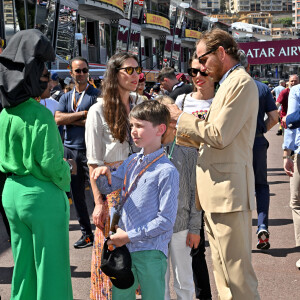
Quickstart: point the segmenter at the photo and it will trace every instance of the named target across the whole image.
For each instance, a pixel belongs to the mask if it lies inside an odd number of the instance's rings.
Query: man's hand
[[[283,162],[283,167],[285,172],[289,177],[293,177],[294,169],[294,165],[293,160],[289,158],[285,158]]]
[[[200,242],[200,235],[196,234],[188,233],[187,236],[186,240],[186,244],[188,247],[196,249],[198,246]]]
[[[283,127],[286,129],[287,128],[286,123],[286,116],[282,117],[282,121],[281,119]]]
[[[111,184],[111,173],[108,167],[104,166],[99,167],[95,168],[92,172],[92,177],[94,180],[98,180],[96,179],[101,175],[106,175],[106,176],[108,180],[108,184],[112,185]]]
[[[116,228],[116,233],[110,236],[110,240],[107,243],[107,245],[115,245],[116,247],[120,247],[130,242],[130,238],[129,240],[128,236],[127,232],[126,232],[118,227],[117,225]]]
[[[171,104],[167,105],[167,106],[170,112],[171,118],[171,120],[177,122],[179,116],[181,115],[182,111],[178,108],[176,104]]]
[[[108,212],[108,205],[106,201],[100,204],[96,204],[93,213],[93,221],[96,227],[97,227],[102,230],[104,230],[105,222],[106,218],[107,220]]]

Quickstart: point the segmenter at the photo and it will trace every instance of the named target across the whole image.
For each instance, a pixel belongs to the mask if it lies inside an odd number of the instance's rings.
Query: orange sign
[[[123,0],[98,0],[98,2],[104,2],[114,6],[117,7],[123,11],[124,11],[124,9]]]
[[[158,25],[164,27],[168,29],[170,29],[170,22],[167,18],[160,16],[152,14],[147,13],[146,16],[146,20],[147,24],[151,24]]]
[[[159,73],[147,73],[146,76],[146,81],[149,82],[156,82],[156,75]]]
[[[187,38],[191,38],[200,39],[201,35],[201,32],[193,30],[185,29],[185,37]]]

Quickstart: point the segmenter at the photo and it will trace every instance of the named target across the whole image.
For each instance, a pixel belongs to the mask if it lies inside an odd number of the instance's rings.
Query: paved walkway
[[[295,248],[294,235],[291,212],[289,206],[289,180],[282,168],[282,149],[281,151],[282,137],[275,135],[277,129],[276,127],[267,134],[270,144],[268,155],[268,179],[270,184],[271,196],[270,221],[270,230],[271,234],[270,238],[271,246],[270,250],[263,252],[256,249],[256,238],[255,234],[257,220],[255,211],[253,215],[253,262],[259,283],[259,292],[262,300],[296,300],[300,299],[300,271],[295,267],[295,263],[300,257],[300,247]],[[70,251],[74,299],[89,300],[90,272],[91,248],[75,250],[72,245],[80,236],[79,226],[76,220],[73,206],[71,206],[70,235]],[[1,217],[0,218],[0,294],[3,300],[9,300],[11,279],[13,267],[13,263],[11,251],[4,228]],[[210,254],[210,250],[208,245],[207,250],[207,259],[210,271],[213,299],[217,299],[217,294],[212,273]],[[88,203],[92,212],[92,203]],[[173,291],[173,298],[176,298]]]

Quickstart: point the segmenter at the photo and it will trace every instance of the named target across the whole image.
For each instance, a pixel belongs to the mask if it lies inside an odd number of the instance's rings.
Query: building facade
[[[232,13],[251,12],[292,12],[292,0],[229,0],[229,8]]]
[[[67,72],[68,61],[74,56],[81,55],[89,61],[91,68],[91,74],[103,75],[107,60],[117,51],[129,51],[137,55],[146,75],[147,81],[155,81],[155,75],[163,66],[172,66],[179,72],[187,72],[187,63],[195,48],[195,43],[203,31],[213,27],[219,27],[227,30],[228,26],[221,22],[212,21],[202,12],[197,9],[197,1],[187,1],[171,0],[163,2],[159,0],[49,0],[45,1],[39,0],[33,6],[31,0],[14,0],[6,1],[0,0],[0,4],[5,8],[5,22],[0,23],[6,41],[17,31],[29,28],[38,28],[51,40],[56,52],[57,59],[51,68],[59,71],[63,70]]]

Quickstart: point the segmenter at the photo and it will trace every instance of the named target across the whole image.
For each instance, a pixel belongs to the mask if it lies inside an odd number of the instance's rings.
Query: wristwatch
[[[73,165],[67,160],[65,161],[69,164],[70,170],[71,174],[72,173],[73,167]]]

